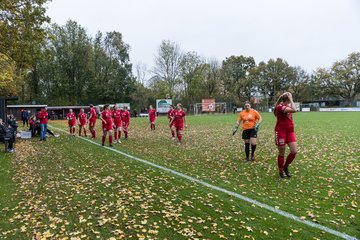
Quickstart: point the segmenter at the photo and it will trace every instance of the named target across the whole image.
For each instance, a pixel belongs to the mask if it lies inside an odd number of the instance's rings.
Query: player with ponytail
[[[291,175],[288,168],[289,166],[295,158],[297,151],[297,147],[296,136],[294,130],[294,124],[292,116],[292,113],[295,113],[297,111],[295,105],[293,101],[292,94],[288,92],[286,92],[280,96],[275,105],[274,114],[276,116],[277,120],[275,128],[275,143],[278,148],[278,158],[277,156],[279,174],[280,178],[284,178],[286,174],[286,176],[291,178]],[[290,148],[290,152],[286,158],[286,162],[284,158],[286,147],[287,144]]]

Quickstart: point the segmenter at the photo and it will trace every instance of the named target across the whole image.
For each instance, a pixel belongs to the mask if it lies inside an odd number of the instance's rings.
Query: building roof
[[[8,108],[38,108],[47,107],[47,105],[7,105]]]
[[[88,106],[48,106],[47,109],[49,110],[64,109],[80,109],[82,108],[87,109],[91,107]]]
[[[7,105],[8,108],[39,108],[48,107],[46,108],[50,110],[63,109],[78,109],[82,108],[87,109],[91,107],[87,106],[57,106],[39,105]]]

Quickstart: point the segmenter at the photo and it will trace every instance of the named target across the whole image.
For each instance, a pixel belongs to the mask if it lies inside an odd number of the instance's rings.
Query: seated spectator
[[[41,121],[37,120],[36,116],[32,116],[30,119],[29,123],[30,125],[29,131],[31,131],[31,136],[34,137],[35,137],[36,134],[39,134],[40,136],[40,122]],[[47,129],[46,133],[47,133],[55,137],[59,137],[61,135],[57,134],[53,134],[55,133],[53,132],[49,129]]]
[[[9,128],[13,128],[16,132],[17,131],[18,125],[18,124],[13,114],[9,114],[11,115],[8,115],[7,123]]]
[[[11,153],[13,153],[15,151],[14,148],[14,141],[15,139],[14,130],[8,128],[1,118],[0,119],[0,138],[4,139],[5,141],[5,138],[8,139],[8,147],[7,151]]]
[[[39,128],[40,130],[40,127],[38,127],[38,122],[37,124],[36,116],[31,116],[29,123],[30,127],[29,126],[29,131],[31,131],[31,136],[34,137],[35,137],[37,129]]]

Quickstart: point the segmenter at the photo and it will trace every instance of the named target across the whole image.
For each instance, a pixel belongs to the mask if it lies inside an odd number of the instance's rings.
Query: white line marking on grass
[[[340,232],[319,224],[309,221],[305,220],[301,220],[299,217],[289,213],[252,199],[237,193],[221,188],[203,181],[184,174],[160,165],[142,159],[131,155],[110,147],[102,146],[98,143],[86,138],[78,137],[79,138],[95,145],[100,146],[106,149],[120,154],[129,158],[143,163],[151,166],[155,168],[160,169],[173,174],[180,177],[191,181],[207,187],[211,189],[219,191],[227,194],[234,197],[255,205],[287,218],[306,225],[313,227],[342,238],[349,240],[359,240],[354,237],[344,233]],[[67,133],[69,132],[59,128],[53,127],[54,128]]]

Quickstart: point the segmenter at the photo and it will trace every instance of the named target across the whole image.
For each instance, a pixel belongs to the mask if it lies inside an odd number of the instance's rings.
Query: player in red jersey
[[[182,131],[185,125],[185,129],[187,127],[186,122],[186,114],[183,110],[182,105],[183,104],[179,103],[177,105],[177,110],[175,110],[174,115],[171,122],[170,121],[170,126],[174,123],[178,140],[178,141],[179,146],[182,142]]]
[[[279,174],[280,178],[284,178],[284,172],[287,177],[292,177],[288,169],[288,168],[294,159],[297,153],[297,147],[296,136],[294,130],[294,124],[292,114],[296,112],[296,108],[294,103],[292,97],[291,93],[287,92],[280,96],[276,103],[274,113],[277,119],[275,130],[275,143],[278,148],[278,164]],[[286,148],[286,144],[290,147],[290,152],[288,155],[284,165],[284,157]]]
[[[88,105],[90,106],[90,110],[89,123],[89,129],[91,133],[92,137],[92,138],[96,138],[96,134],[95,127],[97,116],[96,110],[92,104]]]
[[[41,110],[38,114],[38,118],[40,121],[40,141],[46,141],[46,136],[48,120],[48,116],[49,116],[47,111],[47,107],[45,107],[41,109]]]
[[[170,105],[170,109],[167,114],[169,121],[169,126],[171,130],[172,140],[175,140],[175,135],[176,131],[175,124],[174,120],[172,123],[172,118],[173,118],[175,113],[175,109],[174,105]]]
[[[78,113],[78,118],[79,132],[79,136],[81,136],[82,129],[84,132],[85,137],[87,137],[86,125],[87,121],[87,117],[86,113],[85,113],[83,108],[81,108],[80,111],[79,115]]]
[[[148,117],[149,115],[150,128],[151,130],[155,130],[156,113],[156,111],[153,107],[152,105],[149,106],[148,115],[149,113]]]
[[[109,108],[109,105],[105,105],[100,117],[100,118],[102,122],[103,133],[102,140],[102,146],[104,146],[107,134],[109,135],[109,146],[112,147],[112,135],[113,127],[112,114]]]
[[[120,137],[121,137],[122,124],[121,117],[121,110],[117,108],[119,107],[116,105],[115,104],[114,110],[112,114],[113,114],[114,128],[115,134],[114,132],[115,141],[113,142],[117,143],[121,143]]]
[[[67,118],[68,121],[69,131],[72,136],[75,136],[76,120],[76,116],[72,109],[69,109],[69,113],[68,113],[66,118]]]
[[[124,131],[125,139],[129,138],[128,137],[128,128],[130,124],[130,112],[128,110],[127,106],[124,106],[122,113],[121,112],[122,127],[123,133]]]

